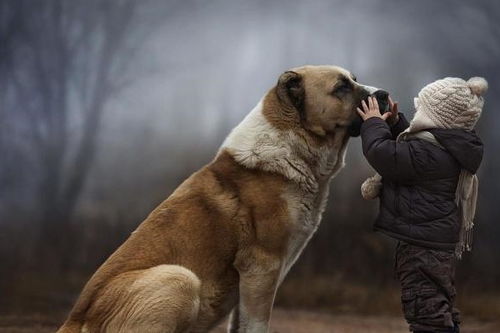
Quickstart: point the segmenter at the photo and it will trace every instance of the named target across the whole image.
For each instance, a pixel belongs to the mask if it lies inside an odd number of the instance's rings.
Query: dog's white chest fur
[[[343,168],[345,150],[338,152],[338,159],[336,164],[330,175],[318,183],[316,193],[311,193],[296,187],[285,194],[288,206],[291,222],[293,226],[293,231],[290,237],[286,256],[280,278],[280,282],[284,279],[290,269],[298,258],[306,245],[316,231],[319,225],[328,200],[329,188],[330,180]]]
[[[280,173],[292,181],[283,194],[287,203],[290,219],[291,231],[286,255],[283,259],[280,281],[282,281],[318,227],[327,202],[330,181],[341,169],[344,165],[346,141],[339,137],[338,143],[329,148],[313,149],[305,144],[301,138],[291,131],[287,132],[277,130],[268,122],[262,113],[262,100],[235,129],[228,136],[221,147],[230,152],[236,161],[250,168],[258,166],[267,171]],[[319,162],[316,170],[311,170],[309,164],[304,161],[304,156],[309,156]]]

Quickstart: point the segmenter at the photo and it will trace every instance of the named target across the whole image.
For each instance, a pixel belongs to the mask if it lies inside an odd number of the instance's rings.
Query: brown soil
[[[309,333],[313,332],[352,333],[403,333],[408,332],[406,325],[402,318],[388,316],[336,315],[323,312],[317,312],[298,310],[291,310],[279,308],[273,311],[273,318],[270,333]],[[59,319],[38,315],[25,316],[21,315],[0,316],[0,332],[11,333],[42,333],[55,332]],[[465,318],[465,323],[462,328],[461,332],[466,333],[487,333],[500,332],[500,322],[481,322],[476,320]],[[225,323],[223,323],[211,332],[214,333],[225,333]]]

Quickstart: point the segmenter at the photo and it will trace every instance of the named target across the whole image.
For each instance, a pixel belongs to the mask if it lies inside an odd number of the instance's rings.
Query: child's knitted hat
[[[436,81],[427,85],[419,92],[418,97],[414,100],[416,111],[415,120],[424,118],[427,123],[431,122],[428,127],[447,128],[459,128],[468,130],[472,130],[480,116],[484,102],[482,97],[488,88],[488,83],[483,77],[472,77],[468,81],[458,78],[447,77]]]

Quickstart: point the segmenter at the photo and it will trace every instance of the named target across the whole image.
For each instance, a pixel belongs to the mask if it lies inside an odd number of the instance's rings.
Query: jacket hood
[[[474,131],[469,131],[461,129],[428,129],[434,135],[437,140],[459,163],[465,169],[474,174],[476,173],[482,160],[483,152],[483,143]]]

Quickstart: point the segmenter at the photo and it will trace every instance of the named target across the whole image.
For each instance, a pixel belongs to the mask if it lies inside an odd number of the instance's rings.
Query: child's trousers
[[[455,332],[454,326],[458,328],[459,320],[459,312],[454,307],[456,293],[454,283],[456,260],[454,250],[436,250],[413,245],[400,241],[396,249],[395,264],[396,274],[400,282],[402,290],[401,298],[404,315],[410,327],[410,331],[436,332]]]

